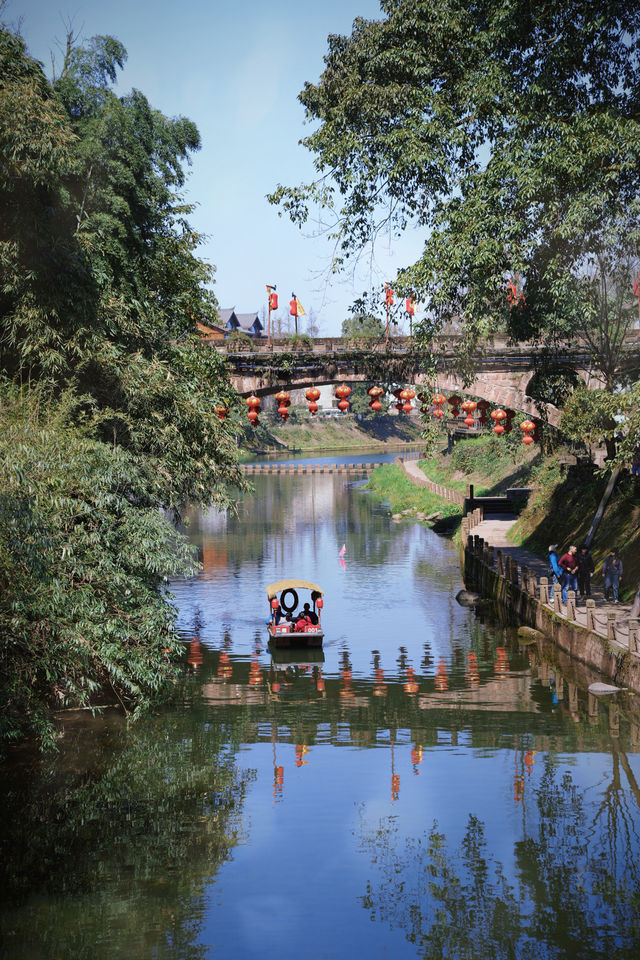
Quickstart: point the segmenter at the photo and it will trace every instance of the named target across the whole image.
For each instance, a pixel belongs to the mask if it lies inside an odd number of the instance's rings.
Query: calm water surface
[[[175,702],[128,726],[113,711],[96,720],[82,713],[65,715],[60,755],[37,760],[27,748],[17,752],[3,770],[2,956],[21,958],[298,958],[465,958],[637,958],[640,953],[640,757],[640,728],[633,698],[599,704],[585,693],[590,678],[569,663],[552,663],[553,651],[519,643],[514,632],[455,603],[461,574],[455,546],[418,525],[392,523],[388,510],[341,476],[256,477],[255,494],[242,499],[238,519],[214,512],[193,514],[189,530],[204,563],[200,577],[173,585],[188,664]],[[282,654],[275,663],[266,648],[267,584],[289,575],[317,581],[326,591],[324,652],[314,657]],[[337,555],[343,542],[348,550],[343,565]]]

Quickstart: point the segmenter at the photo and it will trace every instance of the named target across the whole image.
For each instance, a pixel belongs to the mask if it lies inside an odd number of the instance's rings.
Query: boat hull
[[[283,632],[278,631],[277,627],[269,623],[268,630],[270,641],[276,649],[314,649],[321,648],[323,643],[324,634],[322,630],[317,630],[310,632],[297,632],[295,631]]]

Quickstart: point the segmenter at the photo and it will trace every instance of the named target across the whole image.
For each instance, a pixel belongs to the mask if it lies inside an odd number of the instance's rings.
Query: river
[[[632,699],[600,704],[589,698],[581,671],[551,662],[553,651],[519,642],[514,630],[455,602],[462,584],[456,546],[419,524],[393,522],[388,509],[342,475],[256,477],[255,492],[240,499],[237,517],[213,511],[191,512],[188,531],[203,560],[200,576],[172,584],[185,649],[186,672],[173,700],[129,725],[113,710],[96,719],[81,711],[61,717],[61,750],[55,757],[37,757],[28,746],[15,750],[2,773],[3,848],[0,928],[3,956],[23,960],[259,958],[419,958],[637,957],[640,949],[639,728]],[[267,584],[288,576],[319,582],[325,592],[323,653],[272,658],[266,646]]]

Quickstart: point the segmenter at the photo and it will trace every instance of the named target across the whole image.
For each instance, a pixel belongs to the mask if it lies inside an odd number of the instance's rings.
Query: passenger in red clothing
[[[570,589],[577,593],[578,587],[578,582],[577,578],[579,567],[577,559],[577,549],[575,545],[571,545],[566,553],[559,559],[559,565],[563,571],[563,579],[561,592],[563,603],[567,604],[567,591]]]

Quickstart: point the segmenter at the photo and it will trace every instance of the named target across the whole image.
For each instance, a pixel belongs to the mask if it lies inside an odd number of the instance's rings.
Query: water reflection
[[[418,526],[390,524],[387,513],[358,488],[337,477],[263,479],[254,499],[238,504],[242,522],[217,514],[192,515],[190,530],[205,562],[202,576],[175,585],[185,643],[183,679],[172,700],[129,727],[115,712],[98,719],[69,713],[61,719],[61,753],[53,759],[18,750],[4,772],[0,934],[10,957],[129,958],[348,957],[356,950],[371,957],[632,957],[639,950],[640,709],[631,697],[600,702],[586,692],[593,676],[543,643],[523,643],[501,622],[455,604],[460,568],[454,546]],[[267,647],[265,585],[288,575],[318,581],[327,592],[323,617],[328,641],[322,651],[272,651]],[[342,571],[336,555],[346,541],[350,563]]]

